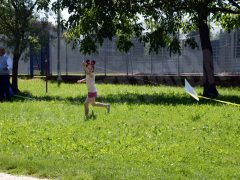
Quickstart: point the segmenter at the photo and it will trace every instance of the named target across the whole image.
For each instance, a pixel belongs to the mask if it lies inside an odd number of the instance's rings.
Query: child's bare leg
[[[89,102],[88,98],[87,98],[84,103],[84,106],[85,116],[88,116],[89,112]]]
[[[102,107],[107,107],[108,105],[108,104],[97,102],[96,102],[92,104],[93,106]]]
[[[110,109],[110,105],[105,103],[96,102],[95,99],[91,101],[92,106],[101,107],[105,107],[106,108],[108,113],[109,113]]]

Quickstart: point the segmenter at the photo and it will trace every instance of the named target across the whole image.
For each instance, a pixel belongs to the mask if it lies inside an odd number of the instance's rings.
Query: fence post
[[[180,55],[178,53],[177,62],[177,73],[179,77],[180,74]],[[183,46],[182,48],[182,43],[181,45],[181,50],[184,51]]]
[[[46,57],[45,62],[45,74],[46,88],[46,94],[48,91],[48,61]]]
[[[107,75],[107,64],[106,59],[107,57],[105,53],[104,58],[105,56],[104,61],[104,73],[106,77]]]
[[[126,57],[126,64],[127,75],[128,77],[129,71],[128,63],[129,57],[129,53],[125,54],[127,53],[124,53],[124,57]],[[126,55],[127,55],[128,56],[126,56]]]
[[[66,44],[66,76],[68,76],[68,49],[67,42],[65,42]]]
[[[132,59],[130,54],[130,56],[131,67],[132,73],[132,77],[134,73],[133,70],[133,64]]]
[[[152,53],[150,53],[150,57],[151,65],[151,76],[153,73],[153,66],[152,57]]]

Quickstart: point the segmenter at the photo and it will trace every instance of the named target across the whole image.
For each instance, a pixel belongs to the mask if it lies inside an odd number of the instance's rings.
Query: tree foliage
[[[84,53],[91,53],[97,51],[97,44],[102,44],[105,38],[112,40],[113,36],[117,35],[119,38],[117,42],[117,46],[123,51],[127,51],[132,45],[131,41],[132,37],[139,37],[143,29],[142,24],[139,20],[138,14],[140,6],[136,3],[131,5],[131,1],[99,0],[91,1],[93,0],[80,0],[78,1],[74,0],[69,1],[62,1],[62,7],[67,7],[70,14],[71,14],[68,21],[67,26],[69,30],[68,37],[73,40],[76,44],[80,44],[80,50]]]
[[[21,56],[24,51],[30,44],[34,44],[35,47],[38,47],[35,45],[39,44],[39,40],[43,38],[38,38],[37,33],[43,30],[42,27],[46,25],[46,23],[41,23],[41,27],[38,22],[39,18],[38,12],[43,9],[47,11],[50,0],[0,0],[0,20],[1,24],[0,29],[1,39],[1,43],[3,43],[13,55],[13,78],[12,82],[14,90],[18,90],[17,76],[18,74],[18,63]]]
[[[213,1],[207,0],[171,0],[165,1],[153,0],[149,1],[137,0],[125,0],[121,1],[113,0],[62,0],[62,8],[68,8],[70,15],[67,25],[69,31],[67,37],[75,42],[75,44],[80,44],[80,50],[84,53],[91,53],[97,51],[97,44],[102,44],[105,38],[112,39],[113,35],[118,37],[117,46],[121,51],[127,51],[134,45],[130,42],[133,37],[137,37],[141,42],[150,44],[150,51],[155,51],[156,53],[160,47],[168,47],[170,51],[175,53],[180,52],[179,38],[178,33],[187,33],[198,30],[199,22],[211,16],[211,21],[222,22],[223,18],[218,17],[227,14],[238,13],[238,7],[239,1],[230,0],[226,1],[217,0]],[[238,23],[238,19],[234,19],[232,22],[232,29]],[[188,40],[191,44],[189,45],[193,45],[192,40]],[[225,23],[229,17],[225,16]]]
[[[2,37],[1,41],[7,45],[5,46],[12,48],[16,47],[16,42],[18,42],[19,46],[19,52],[21,52],[25,50],[28,45],[32,42],[36,42],[35,36],[36,29],[40,27],[39,26],[35,26],[37,20],[38,22],[36,11],[37,11],[44,8],[48,10],[48,0],[35,0],[37,1],[25,0],[11,1],[1,0],[0,3],[0,17],[1,23],[0,30],[0,34],[4,35],[4,37]]]

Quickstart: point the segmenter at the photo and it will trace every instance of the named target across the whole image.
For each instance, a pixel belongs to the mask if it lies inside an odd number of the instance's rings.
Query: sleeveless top
[[[96,92],[95,81],[95,75],[96,74],[92,73],[93,77],[89,76],[91,75],[86,74],[86,85],[89,93],[90,92]]]

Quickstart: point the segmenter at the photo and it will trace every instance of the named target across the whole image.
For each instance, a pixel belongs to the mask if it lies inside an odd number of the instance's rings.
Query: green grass
[[[111,113],[107,115],[105,109],[97,108],[91,108],[95,113],[89,121],[84,119],[83,103],[85,99],[86,89],[85,85],[73,84],[63,84],[59,87],[53,81],[49,86],[49,93],[45,93],[45,81],[35,80],[20,80],[19,85],[24,95],[36,100],[25,100],[15,97],[13,102],[0,103],[0,170],[4,172],[50,178],[71,179],[183,179],[238,179],[240,175],[240,116],[239,107],[226,105],[207,100],[196,101],[184,93],[183,88],[160,86],[101,85],[97,85],[99,101],[111,103]],[[220,99],[240,103],[239,88],[219,88]],[[201,88],[197,88],[197,92],[201,92]]]

